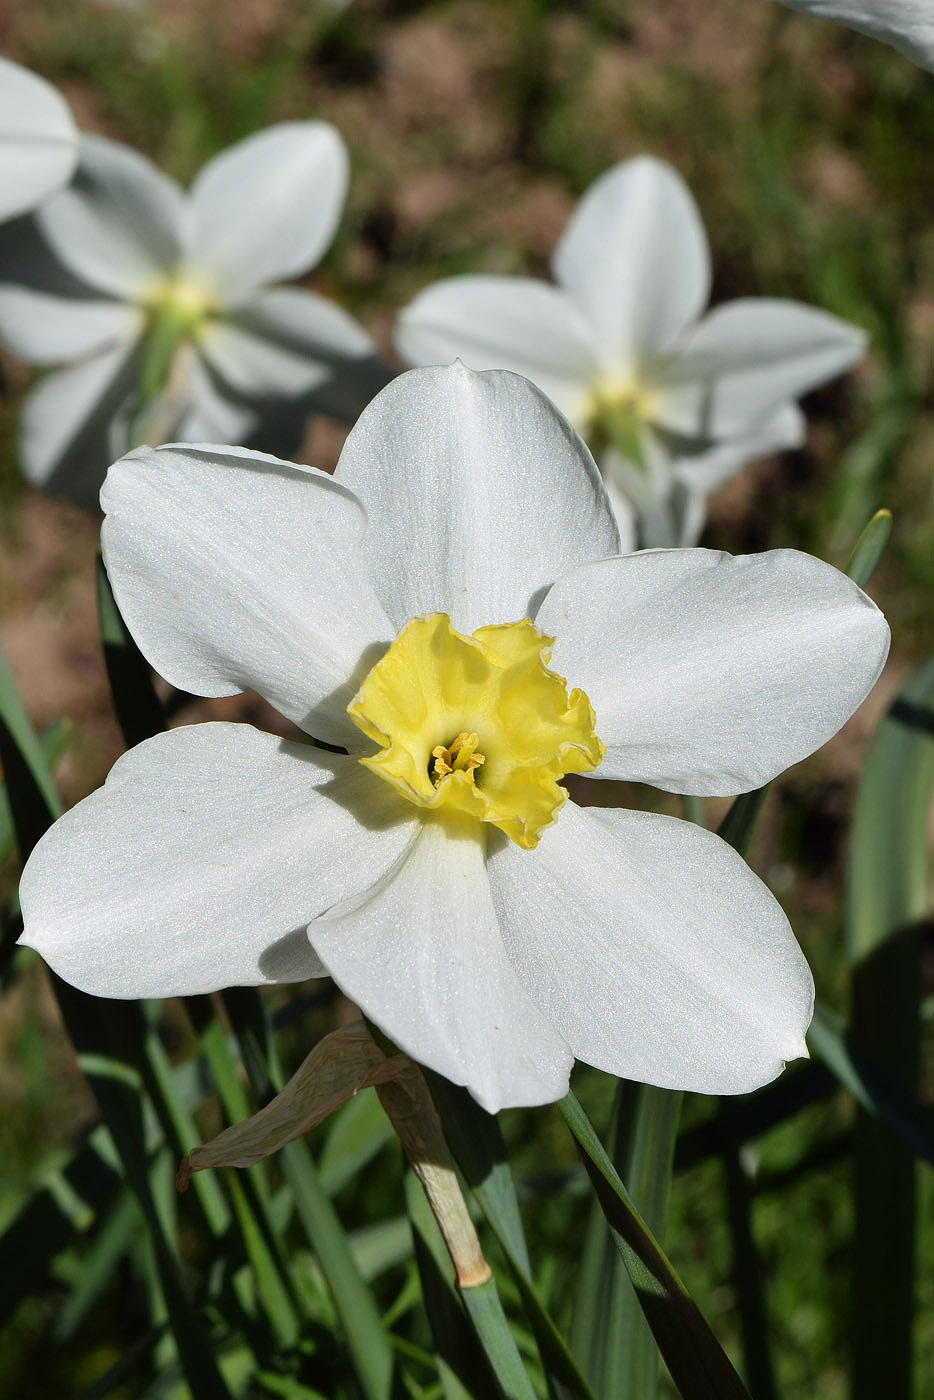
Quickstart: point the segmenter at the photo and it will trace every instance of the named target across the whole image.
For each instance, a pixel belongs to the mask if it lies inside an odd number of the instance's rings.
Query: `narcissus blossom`
[[[29,210],[68,181],[78,158],[78,134],[68,105],[58,92],[42,78],[8,59],[0,58],[0,220],[5,220]]]
[[[239,449],[177,446],[137,450],[112,467],[102,493],[104,558],[120,609],[147,657],[172,684],[209,697],[256,689],[304,732],[348,751],[340,754],[225,722],[179,728],[144,743],[119,760],[105,786],[63,817],[36,848],[21,881],[26,940],[67,980],[100,996],[147,997],[329,975],[402,1050],[469,1089],[487,1109],[547,1102],[565,1094],[573,1058],[655,1084],[727,1094],[754,1088],[802,1053],[814,995],[810,973],[779,905],[732,848],[699,826],[650,812],[575,806],[560,781],[567,772],[637,780],[682,793],[732,793],[759,785],[825,742],[874,684],[887,651],[888,626],[871,601],[837,570],[793,550],[740,558],[698,549],[617,555],[617,530],[592,456],[543,394],[518,376],[452,367],[404,374],[373,401],[350,434],[334,477]]]
[[[228,149],[204,166],[187,193],[134,150],[101,137],[84,136],[75,182],[36,211],[35,225],[15,229],[0,249],[0,342],[28,363],[69,366],[45,376],[27,397],[23,412],[19,453],[29,481],[88,503],[95,502],[108,463],[138,441],[245,441],[262,422],[265,445],[282,428],[296,446],[304,417],[313,408],[351,421],[389,376],[364,330],[334,303],[305,289],[268,285],[303,273],[320,259],[335,233],[347,187],[347,155],[338,132],[325,122],[292,122],[270,127]]]
[[[804,421],[794,399],[852,365],[863,353],[866,338],[858,329],[826,313],[792,301],[749,297],[720,305],[702,317],[710,292],[710,255],[699,211],[681,176],[661,161],[643,156],[612,167],[584,193],[551,261],[556,286],[525,277],[462,276],[444,280],[421,292],[399,316],[396,345],[409,364],[446,364],[458,357],[475,369],[504,368],[524,374],[545,391],[584,435],[596,453],[624,536],[631,532],[633,508],[639,517],[641,542],[652,545],[695,543],[704,524],[704,497],[754,459],[801,443]]]
[[[922,68],[934,71],[934,0],[781,0],[789,8],[838,21],[851,28],[892,46]]]

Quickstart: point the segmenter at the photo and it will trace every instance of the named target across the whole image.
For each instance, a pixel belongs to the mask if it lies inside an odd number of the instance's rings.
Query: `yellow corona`
[[[411,619],[371,671],[347,711],[355,723],[379,750],[359,760],[413,803],[428,810],[457,812],[497,827],[522,848],[533,849],[568,797],[559,780],[568,772],[592,772],[603,759],[604,747],[594,730],[595,716],[587,696],[577,688],[568,693],[566,681],[548,667],[554,640],[541,634],[527,617],[515,623],[480,628],[469,637],[455,630],[446,614],[438,613]]]

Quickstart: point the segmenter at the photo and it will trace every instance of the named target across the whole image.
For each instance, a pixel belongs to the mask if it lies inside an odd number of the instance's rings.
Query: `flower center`
[[[177,327],[189,330],[216,311],[216,300],[209,287],[183,271],[177,271],[153,284],[144,300],[153,318],[171,320]]]
[[[162,393],[169,379],[181,348],[201,333],[205,322],[209,320],[216,310],[216,301],[210,289],[181,270],[154,283],[143,299],[148,318],[145,336],[140,388],[145,401],[151,400]]]
[[[650,422],[655,412],[657,395],[650,385],[644,384],[635,373],[601,379],[591,390],[588,403],[590,421],[603,422],[617,415],[623,415]]]
[[[347,711],[359,729],[378,746],[378,751],[359,760],[416,805],[433,811],[453,810],[496,826],[520,846],[532,850],[568,796],[558,782],[567,772],[592,772],[602,760],[605,748],[594,732],[595,715],[586,696],[579,688],[568,692],[565,680],[547,667],[554,640],[542,635],[527,618],[512,624],[480,628],[469,637],[454,630],[447,615],[438,613],[411,619],[367,676]]]
[[[612,445],[627,459],[643,467],[642,428],[652,421],[656,408],[656,393],[632,374],[600,381],[589,394],[586,410],[587,427],[584,435],[597,453],[604,445]]]
[[[474,782],[474,770],[485,762],[485,756],[476,751],[479,741],[477,733],[461,732],[448,746],[438,745],[431,751],[434,761],[431,767],[433,784],[437,787],[443,778],[453,771],[464,771],[470,780]]]

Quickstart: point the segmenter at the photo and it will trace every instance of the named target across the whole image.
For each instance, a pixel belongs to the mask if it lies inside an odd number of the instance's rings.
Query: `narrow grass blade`
[[[0,758],[5,778],[7,796],[21,856],[24,862],[53,820],[61,813],[62,807],[50,774],[48,761],[27,717],[5,658],[0,651]]]
[[[745,855],[755,825],[761,812],[768,790],[767,786],[742,794],[735,799],[717,829],[717,834],[738,852]]]
[[[39,740],[46,769],[50,772],[64,751],[70,732],[70,724],[65,720],[60,720],[43,733]],[[16,843],[16,833],[5,781],[0,786],[0,859],[7,857]]]
[[[306,1141],[300,1138],[284,1147],[278,1158],[309,1242],[318,1260],[342,1324],[357,1377],[366,1400],[388,1400],[392,1392],[394,1366],[391,1339],[377,1308],[373,1295],[362,1278],[341,1223],[323,1186]],[[284,1081],[258,996],[250,989],[236,989],[223,996],[257,1102],[263,1103],[282,1087]]]
[[[881,388],[872,405],[869,426],[847,449],[841,457],[836,481],[831,494],[830,511],[835,533],[839,531],[844,540],[851,539],[878,505],[883,483],[891,479],[891,472],[908,435],[916,425],[920,404],[919,390],[911,377],[901,368],[890,364],[884,373]]]
[[[815,1058],[819,1058],[840,1084],[849,1091],[860,1106],[904,1142],[914,1155],[934,1166],[934,1111],[904,1090],[878,1058],[871,1056],[837,1016],[818,1003],[807,1036],[808,1047]]]
[[[746,1389],[655,1238],[637,1211],[623,1183],[575,1096],[571,1093],[557,1105],[578,1144],[585,1165],[661,1354],[684,1400],[749,1400]]]
[[[467,1092],[429,1071],[426,1075],[440,1115],[451,1153],[472,1191],[510,1265],[527,1316],[533,1330],[552,1393],[582,1400],[593,1400],[593,1392],[573,1352],[535,1291],[514,1183],[497,1118],[485,1112]]]
[[[732,1240],[734,1285],[742,1331],[745,1372],[751,1393],[758,1400],[778,1400],[761,1266],[754,1239],[752,1215],[752,1194],[741,1156],[742,1140],[737,1131],[736,1107],[733,1100],[725,1098],[720,1101],[719,1111],[722,1134],[722,1152],[725,1168],[728,1215]]]
[[[852,1030],[863,1046],[884,1065],[899,1088],[914,1096],[918,1081],[921,926],[927,903],[929,821],[934,780],[934,664],[931,660],[909,680],[881,726],[862,773],[857,796],[848,868],[847,899],[847,945],[852,968]],[[912,1393],[916,1207],[915,1161],[908,1148],[894,1141],[877,1118],[860,1112],[856,1126],[852,1376],[854,1400],[885,1394],[895,1400]]]
[[[580,1273],[570,1340],[573,1352],[583,1360],[588,1377],[601,1400],[640,1400],[657,1394],[659,1353],[598,1200],[594,1200]],[[612,1159],[643,1218],[656,1237],[661,1237],[670,1186],[674,1148],[680,1114],[681,1094],[621,1080],[617,1089],[610,1135]]]
[[[412,1230],[407,1216],[390,1216],[376,1223],[352,1231],[349,1236],[351,1251],[362,1278],[368,1283],[412,1258],[413,1250]]]
[[[199,1400],[229,1400],[230,1393],[217,1366],[199,1318],[182,1288],[175,1256],[169,1243],[153,1192],[144,1137],[142,1082],[134,1062],[134,1048],[144,1043],[146,1028],[138,1005],[131,1003],[108,1003],[102,1012],[100,1000],[81,994],[53,975],[53,983],[65,1023],[118,1151],[130,1186],[142,1210],[173,1336],[186,1379]]]
[[[464,1303],[505,1400],[537,1400],[536,1394],[520,1356],[501,1303],[494,1279],[490,1278],[485,1284],[463,1290]]]
[[[108,1209],[123,1189],[120,1177],[99,1147],[106,1130],[98,1127],[87,1140],[77,1145],[71,1158],[54,1172],[40,1173],[44,1183],[18,1212],[0,1236],[0,1324],[17,1307],[24,1297],[42,1285],[55,1258],[90,1227],[98,1214]]]
[[[230,1180],[231,1197],[241,1236],[271,1328],[280,1346],[293,1344],[298,1334],[301,1307],[299,1290],[290,1270],[286,1251],[273,1223],[264,1169],[259,1168],[246,1173],[233,1175]],[[233,1123],[250,1116],[251,1108],[237,1074],[237,1066],[231,1055],[226,1035],[207,997],[186,998],[185,1006],[197,1030],[206,1061],[218,1091],[225,1115]],[[186,1137],[177,1155],[178,1162],[199,1138],[193,1123],[186,1127]],[[191,1178],[194,1189],[201,1176],[213,1183],[214,1190],[218,1189],[213,1173],[197,1173]]]
[[[127,746],[131,747],[165,729],[164,711],[154,688],[151,669],[139,650],[120,613],[113,595],[102,557],[98,554],[96,579],[99,624],[104,657],[116,715]]]
[[[120,1259],[129,1252],[130,1244],[142,1225],[138,1204],[130,1193],[122,1192],[104,1219],[90,1247],[77,1261],[76,1277],[69,1293],[56,1317],[52,1335],[57,1346],[67,1341],[76,1334],[87,1315],[111,1280]]]
[[[411,1223],[416,1262],[418,1268],[423,1302],[433,1339],[436,1364],[445,1400],[484,1400],[495,1391],[496,1383],[476,1334],[468,1322],[456,1285],[453,1265],[421,1185],[410,1168],[405,1174],[406,1205]]]
[[[879,509],[871,518],[861,533],[852,551],[845,571],[848,576],[863,589],[868,584],[888,543],[892,528],[892,513],[886,509]]]

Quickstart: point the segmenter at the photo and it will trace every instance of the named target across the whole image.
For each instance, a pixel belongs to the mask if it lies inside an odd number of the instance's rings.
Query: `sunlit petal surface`
[[[529,992],[525,971],[510,961],[492,900],[481,840],[467,823],[447,826],[433,819],[421,824],[416,839],[395,866],[363,893],[337,906],[308,929],[311,942],[336,981],[403,1049],[457,1083],[466,1083],[476,1098],[491,1111],[507,1106],[549,1102],[565,1093],[573,1054],[560,1030]]]
[[[389,789],[371,795],[369,828],[357,821],[354,808],[366,773],[354,761],[264,734],[247,725],[207,724],[176,729],[139,745],[117,762],[105,786],[54,825],[38,848],[20,888],[30,934],[62,976],[97,995],[133,997],[193,994],[223,986],[299,980],[324,974],[304,934],[305,925],[321,910],[392,863],[410,836],[411,818]]]
[[[107,517],[101,534],[104,557],[120,609],[150,662],[178,688],[220,697],[255,688],[291,720],[329,742],[343,744],[360,738],[345,711],[357,685],[394,633],[360,565],[365,516],[355,496],[323,473],[232,448],[178,447],[139,450],[113,467],[100,496]]]
[[[410,373],[395,380],[366,410],[348,437],[335,476],[361,499],[370,518],[363,556],[384,606],[397,628],[418,613],[445,611],[457,629],[469,633],[493,620],[512,621],[533,613],[544,587],[578,561],[618,551],[618,537],[598,471],[583,443],[542,394],[514,374],[475,374],[461,366]]]
[[[597,729],[608,750],[600,774],[648,782],[673,791],[700,794],[728,794],[758,787],[820,746],[838,730],[876,682],[887,654],[890,630],[872,601],[839,571],[803,553],[787,550],[735,557],[706,549],[639,553],[586,566],[554,585],[537,616],[540,627],[557,638],[552,663],[586,690],[597,715]]]
[[[544,836],[532,866],[512,843],[502,843],[488,860],[490,880],[508,954],[531,996],[566,1039],[577,1058],[628,1078],[708,1093],[741,1093],[778,1076],[786,1060],[804,1055],[803,1030],[810,1018],[814,991],[809,969],[778,904],[739,856],[715,835],[689,823],[653,814],[616,809],[579,809],[570,804],[557,825]]]

